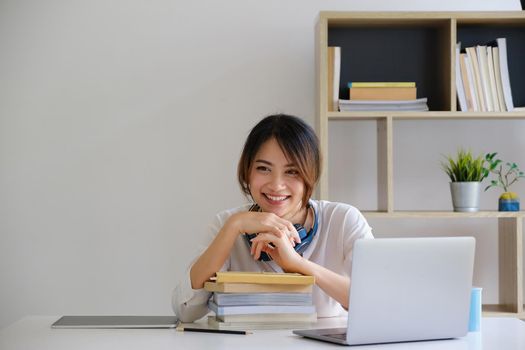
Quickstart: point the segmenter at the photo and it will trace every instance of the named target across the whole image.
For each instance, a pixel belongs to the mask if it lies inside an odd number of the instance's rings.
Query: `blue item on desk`
[[[473,287],[471,291],[470,311],[468,332],[476,332],[480,331],[481,326],[482,308],[482,300],[481,296],[482,288],[477,287]]]

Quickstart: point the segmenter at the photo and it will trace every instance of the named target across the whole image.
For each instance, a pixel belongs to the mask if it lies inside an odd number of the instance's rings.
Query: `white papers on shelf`
[[[378,100],[347,100],[339,99],[339,110],[342,111],[428,111],[427,98],[420,98],[413,100],[392,100],[388,101]]]

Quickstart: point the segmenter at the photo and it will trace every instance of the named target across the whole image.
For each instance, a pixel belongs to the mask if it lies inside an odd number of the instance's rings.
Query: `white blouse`
[[[354,207],[347,204],[334,202],[310,200],[317,216],[318,224],[317,232],[312,241],[304,253],[303,257],[336,273],[350,277],[352,265],[352,251],[354,242],[361,238],[373,238],[371,229],[363,215]],[[200,253],[188,267],[185,276],[178,284],[173,292],[172,305],[175,313],[182,322],[192,322],[206,315],[209,311],[207,305],[210,293],[202,289],[192,289],[189,274],[189,269],[207,247],[203,246]],[[281,268],[273,261],[266,262],[254,260],[250,253],[250,249],[248,243],[243,236],[239,235],[236,240],[229,257],[220,270],[225,271],[269,271],[282,272]],[[339,303],[321,290],[318,286],[314,286],[312,294],[318,317],[330,317],[343,315],[345,311]],[[250,204],[218,213],[210,227],[211,231],[211,236],[207,242],[211,242],[220,230],[228,218],[235,213],[249,210]]]

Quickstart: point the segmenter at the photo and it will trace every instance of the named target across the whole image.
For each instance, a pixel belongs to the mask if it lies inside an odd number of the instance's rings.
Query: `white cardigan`
[[[339,274],[349,276],[351,271],[352,263],[352,251],[354,242],[361,238],[373,238],[371,229],[363,215],[354,207],[347,204],[333,202],[310,200],[318,219],[318,227],[317,232],[309,246],[303,254],[305,258]],[[190,264],[183,279],[177,284],[172,297],[172,305],[175,313],[182,322],[191,322],[204,316],[209,312],[206,304],[211,294],[203,289],[192,289],[188,270],[207,247],[207,245],[202,247],[201,252]],[[227,260],[220,270],[225,271],[283,271],[274,261],[267,262],[255,261],[250,254],[250,250],[246,241],[243,236],[239,235]],[[346,313],[341,305],[322,291],[318,286],[314,286],[313,293],[313,301],[317,311],[318,317],[328,317],[339,316]],[[229,217],[235,213],[249,210],[250,204],[218,213],[210,228],[212,233],[207,243],[211,242]]]

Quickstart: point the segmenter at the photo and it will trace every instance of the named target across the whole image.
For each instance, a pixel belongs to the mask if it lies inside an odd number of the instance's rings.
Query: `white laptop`
[[[353,258],[347,328],[299,330],[292,331],[297,335],[340,344],[351,345],[455,338],[467,335],[475,248],[475,239],[471,237],[434,237],[432,238],[409,238],[363,239],[356,241],[353,250]]]

